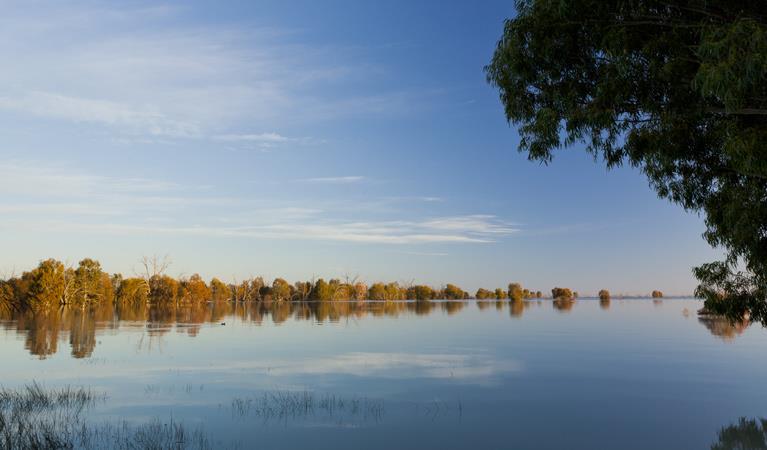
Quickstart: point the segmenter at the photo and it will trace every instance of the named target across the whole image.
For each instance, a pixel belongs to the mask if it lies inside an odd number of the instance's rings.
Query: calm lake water
[[[214,448],[443,449],[481,448],[486,449],[706,449],[717,441],[720,429],[737,423],[740,417],[767,418],[767,334],[760,325],[734,326],[720,320],[700,320],[695,312],[703,305],[694,299],[614,300],[607,305],[591,298],[565,304],[544,300],[515,305],[508,302],[479,302],[283,304],[206,305],[200,308],[66,311],[35,317],[4,317],[0,322],[0,375],[2,387],[15,388],[35,380],[49,387],[66,385],[87,386],[108,396],[89,413],[93,421],[126,420],[137,423],[155,418],[203,427]]]

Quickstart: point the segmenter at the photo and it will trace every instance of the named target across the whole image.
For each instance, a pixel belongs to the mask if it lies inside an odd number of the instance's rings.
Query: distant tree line
[[[197,274],[186,277],[174,278],[165,274],[168,265],[167,261],[146,258],[142,261],[143,271],[140,275],[125,277],[120,274],[110,274],[103,271],[99,262],[86,257],[74,268],[54,259],[42,260],[37,267],[17,277],[13,276],[6,280],[0,280],[0,307],[17,310],[38,310],[65,305],[79,306],[114,303],[127,304],[193,304],[210,301],[276,301],[289,300],[338,301],[365,300],[386,301],[410,299],[422,301],[439,299],[452,300],[469,299],[470,295],[458,286],[450,284],[438,289],[425,285],[401,285],[395,282],[386,283],[378,282],[370,286],[356,280],[322,279],[291,283],[280,277],[267,284],[261,276],[227,284],[216,277],[207,282]]]
[[[199,304],[204,302],[291,301],[333,301],[460,300],[471,298],[470,294],[455,284],[447,284],[441,288],[418,284],[406,284],[377,282],[369,286],[355,279],[320,279],[290,283],[282,278],[276,278],[270,283],[259,277],[226,283],[214,277],[208,283],[197,274],[175,278],[165,274],[170,262],[156,258],[144,258],[141,262],[142,271],[131,277],[104,272],[98,261],[86,257],[74,268],[54,259],[43,260],[33,269],[0,281],[0,310],[42,310],[65,305],[81,306],[101,304],[143,305]],[[479,300],[509,300],[513,302],[543,298],[543,292],[529,290],[517,282],[508,284],[507,289],[478,289],[473,297]],[[568,288],[554,287],[551,298],[558,300],[573,300],[579,295]],[[609,300],[610,292],[603,290],[599,292],[599,299]],[[653,291],[652,296],[657,299],[664,295],[658,291]]]
[[[520,301],[525,299],[542,298],[543,296],[542,291],[531,291],[525,288],[523,289],[520,283],[510,283],[508,286],[508,290],[503,290],[501,287],[494,290],[490,290],[483,288],[479,288],[474,297],[479,300],[484,300],[495,299],[499,300],[504,299],[508,299],[514,301]]]

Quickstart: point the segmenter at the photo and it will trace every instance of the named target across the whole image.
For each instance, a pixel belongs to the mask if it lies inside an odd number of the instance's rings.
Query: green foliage
[[[214,277],[210,283],[211,295],[211,299],[216,302],[227,301],[231,299],[232,293],[230,288],[223,282],[217,278]]]
[[[517,0],[517,17],[506,21],[503,33],[486,73],[489,82],[498,88],[507,119],[520,127],[520,149],[532,160],[549,163],[555,150],[582,142],[590,153],[610,167],[626,164],[641,168],[658,194],[692,211],[702,212],[706,222],[705,240],[726,250],[726,260],[719,265],[703,265],[694,271],[701,283],[699,293],[704,297],[736,302],[755,318],[767,322],[764,312],[767,290],[767,162],[764,146],[767,139],[767,28],[764,2],[739,0],[606,1],[598,0]]]
[[[608,300],[611,298],[610,293],[608,290],[603,289],[599,291],[598,296],[600,300]]]
[[[177,301],[179,294],[179,282],[170,276],[164,275],[154,275],[149,279],[150,293],[150,302],[158,304],[172,304]]]
[[[495,294],[491,291],[483,288],[479,288],[475,294],[475,298],[480,300],[489,299],[493,299],[495,298]]]
[[[292,294],[291,289],[291,285],[285,280],[281,278],[276,278],[273,282],[272,286],[272,290],[271,294],[273,299],[278,301],[283,300],[290,300]]]
[[[312,284],[309,282],[295,282],[294,287],[295,296],[295,300],[301,300],[299,301],[309,300],[312,288]]]
[[[760,297],[765,296],[764,287],[755,284],[753,278],[740,272],[735,272],[725,263],[718,262],[705,265],[697,269],[696,276],[702,281],[696,290],[696,296],[704,298],[706,310],[729,317],[732,321],[740,321],[747,313],[755,320],[767,323],[767,302],[755,303],[753,300],[754,296]]]
[[[373,300],[381,301],[388,300],[387,297],[386,287],[382,282],[377,282],[370,286],[368,290],[368,299]]]
[[[568,300],[574,298],[574,295],[570,288],[564,288],[556,287],[552,289],[552,298],[557,299],[564,299]]]
[[[387,300],[403,300],[407,298],[406,289],[400,286],[397,282],[392,282],[387,284],[386,288],[387,296]]]
[[[14,309],[15,309],[14,294],[12,284],[4,280],[0,280],[0,313],[7,313]]]
[[[509,299],[516,302],[521,301],[525,298],[525,293],[520,283],[510,283],[508,286],[508,295]]]
[[[74,303],[81,304],[95,303],[101,300],[104,295],[104,287],[102,284],[102,270],[99,262],[89,258],[81,260],[78,267],[74,272],[76,289],[76,294],[74,299]]]
[[[442,298],[450,300],[459,300],[465,298],[465,292],[459,287],[453,284],[447,284],[443,291]]]
[[[366,284],[360,282],[356,282],[353,287],[353,296],[355,300],[359,301],[366,300],[368,296],[368,288]]]
[[[332,298],[334,300],[344,301],[348,301],[352,299],[355,291],[354,287],[348,283],[343,283],[339,280],[335,279],[332,279],[329,284],[333,293]]]
[[[425,301],[435,299],[436,297],[436,293],[434,289],[429,286],[423,285],[416,285],[407,289],[407,298],[411,300]]]
[[[739,419],[738,423],[724,427],[718,432],[718,441],[710,446],[711,450],[767,450],[767,419],[762,418],[758,420],[750,419],[743,417]]]
[[[310,299],[320,301],[329,301],[333,300],[334,291],[332,286],[325,281],[324,279],[320,278],[315,283],[310,295]]]
[[[180,280],[180,298],[182,302],[198,304],[209,300],[212,296],[211,290],[203,279],[198,274],[194,274],[187,280]]]
[[[26,294],[23,299],[25,307],[35,310],[45,309],[65,303],[67,298],[67,276],[64,264],[53,259],[49,259],[40,262],[37,268],[29,272],[24,273],[22,277],[26,279],[28,288]]]
[[[271,286],[265,285],[264,285],[259,288],[259,298],[262,300],[267,300],[271,301],[272,299],[272,290]]]
[[[139,304],[145,304],[149,302],[149,287],[143,278],[129,278],[121,280],[117,293],[117,301],[119,302],[138,305]]]
[[[275,279],[271,285],[265,285],[261,277],[228,284],[214,277],[208,285],[198,274],[177,279],[165,274],[166,264],[144,258],[145,271],[138,277],[124,278],[119,274],[111,275],[103,271],[97,260],[83,259],[76,269],[66,268],[63,263],[52,259],[43,261],[34,269],[18,277],[0,281],[0,312],[28,310],[43,311],[55,306],[67,304],[109,304],[140,306],[149,304],[162,306],[171,305],[197,305],[210,301],[217,303],[222,302],[316,300],[321,302],[378,300],[387,301],[411,299],[425,302],[436,299],[445,299],[453,302],[443,307],[449,312],[454,312],[462,308],[464,304],[455,300],[469,299],[469,294],[454,284],[447,284],[444,288],[437,290],[427,285],[415,285],[405,288],[394,282],[386,284],[378,282],[368,288],[367,284],[354,280],[343,282],[338,279],[325,280],[320,278],[315,282],[297,282],[292,285],[282,278]],[[501,289],[495,291],[481,290],[481,297],[500,300],[506,298],[507,292]],[[433,307],[422,303],[416,309],[420,314]],[[524,289],[525,295],[533,295]]]

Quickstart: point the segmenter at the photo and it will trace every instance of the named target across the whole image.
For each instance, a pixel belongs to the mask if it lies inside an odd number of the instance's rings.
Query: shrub
[[[574,298],[573,292],[568,288],[564,288],[556,287],[552,289],[552,297],[555,299],[570,299]]]

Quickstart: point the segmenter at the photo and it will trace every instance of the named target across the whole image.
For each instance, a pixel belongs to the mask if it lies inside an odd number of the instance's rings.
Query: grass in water
[[[321,414],[330,417],[343,415],[368,420],[380,421],[383,417],[384,411],[383,401],[357,397],[345,398],[330,394],[319,396],[307,391],[274,391],[264,393],[260,396],[247,398],[241,397],[234,398],[231,405],[233,414],[240,417],[253,416],[261,418],[265,421],[275,419],[281,420],[305,418]]]
[[[20,450],[77,449],[92,450],[111,449],[125,450],[148,449],[155,450],[174,449],[205,450],[213,448],[202,426],[190,428],[179,422],[161,421],[157,418],[138,424],[125,421],[94,423],[87,411],[106,400],[106,396],[82,387],[47,388],[39,383],[34,383],[17,389],[0,388],[0,450]],[[384,413],[383,401],[356,397],[346,398],[330,394],[319,395],[306,391],[273,391],[251,398],[236,398],[232,400],[232,413],[239,417],[258,417],[266,421],[273,419],[285,420],[321,417],[341,420],[356,419],[380,421]]]
[[[206,450],[211,448],[207,436],[201,427],[190,430],[180,423],[163,423],[157,418],[143,424],[134,425],[124,421],[117,424],[111,423],[89,424],[83,414],[107,397],[85,388],[68,386],[63,388],[49,389],[35,382],[19,389],[0,388],[0,448],[7,450],[31,450],[76,449],[92,450],[111,449],[127,450],[142,449]]]

